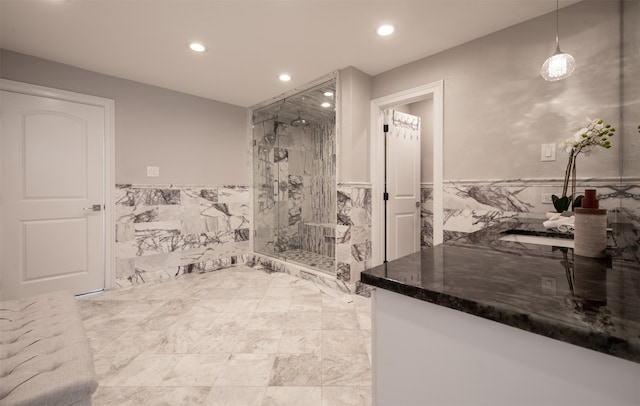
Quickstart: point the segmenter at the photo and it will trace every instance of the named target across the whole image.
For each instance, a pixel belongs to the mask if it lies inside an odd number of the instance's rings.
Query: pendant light
[[[547,81],[555,81],[564,79],[570,76],[575,68],[575,59],[570,54],[562,52],[559,46],[558,24],[559,4],[559,0],[556,0],[556,49],[554,54],[545,61],[541,69],[541,76]]]

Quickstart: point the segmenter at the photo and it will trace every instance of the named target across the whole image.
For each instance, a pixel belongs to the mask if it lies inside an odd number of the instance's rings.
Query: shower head
[[[301,117],[300,111],[298,111],[298,117],[292,121],[291,121],[290,125],[296,127],[308,126],[310,124],[309,121]]]
[[[270,132],[269,133],[265,135],[264,139],[266,142],[268,146],[273,146],[275,142],[276,139],[276,135],[274,133]]]

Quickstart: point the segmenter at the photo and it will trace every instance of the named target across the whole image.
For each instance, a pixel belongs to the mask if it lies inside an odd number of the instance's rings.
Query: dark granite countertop
[[[609,256],[603,260],[574,256],[572,249],[499,240],[506,233],[544,235],[550,233],[543,228],[540,220],[523,219],[505,222],[441,245],[427,249],[362,272],[361,281],[370,285],[481,317],[555,339],[640,363],[640,264],[638,260],[638,232],[626,224],[614,224],[608,242],[615,247],[608,249]]]

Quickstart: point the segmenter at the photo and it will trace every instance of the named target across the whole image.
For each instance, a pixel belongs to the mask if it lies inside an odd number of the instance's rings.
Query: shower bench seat
[[[57,292],[16,300],[0,301],[0,406],[8,405],[77,406],[91,404],[91,397],[98,385],[92,354],[75,298],[68,292]]]

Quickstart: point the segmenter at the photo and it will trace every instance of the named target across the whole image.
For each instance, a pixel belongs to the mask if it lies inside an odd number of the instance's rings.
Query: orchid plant
[[[615,128],[608,124],[605,124],[602,119],[587,119],[586,125],[578,131],[570,138],[566,140],[562,144],[569,155],[569,159],[565,173],[562,196],[552,195],[552,201],[557,212],[560,213],[570,208],[581,207],[583,196],[575,196],[576,178],[576,161],[579,154],[582,153],[588,155],[596,149],[596,147],[611,148],[611,143],[610,138],[615,134]],[[572,182],[571,187],[571,195],[567,196],[567,193],[570,177]]]

